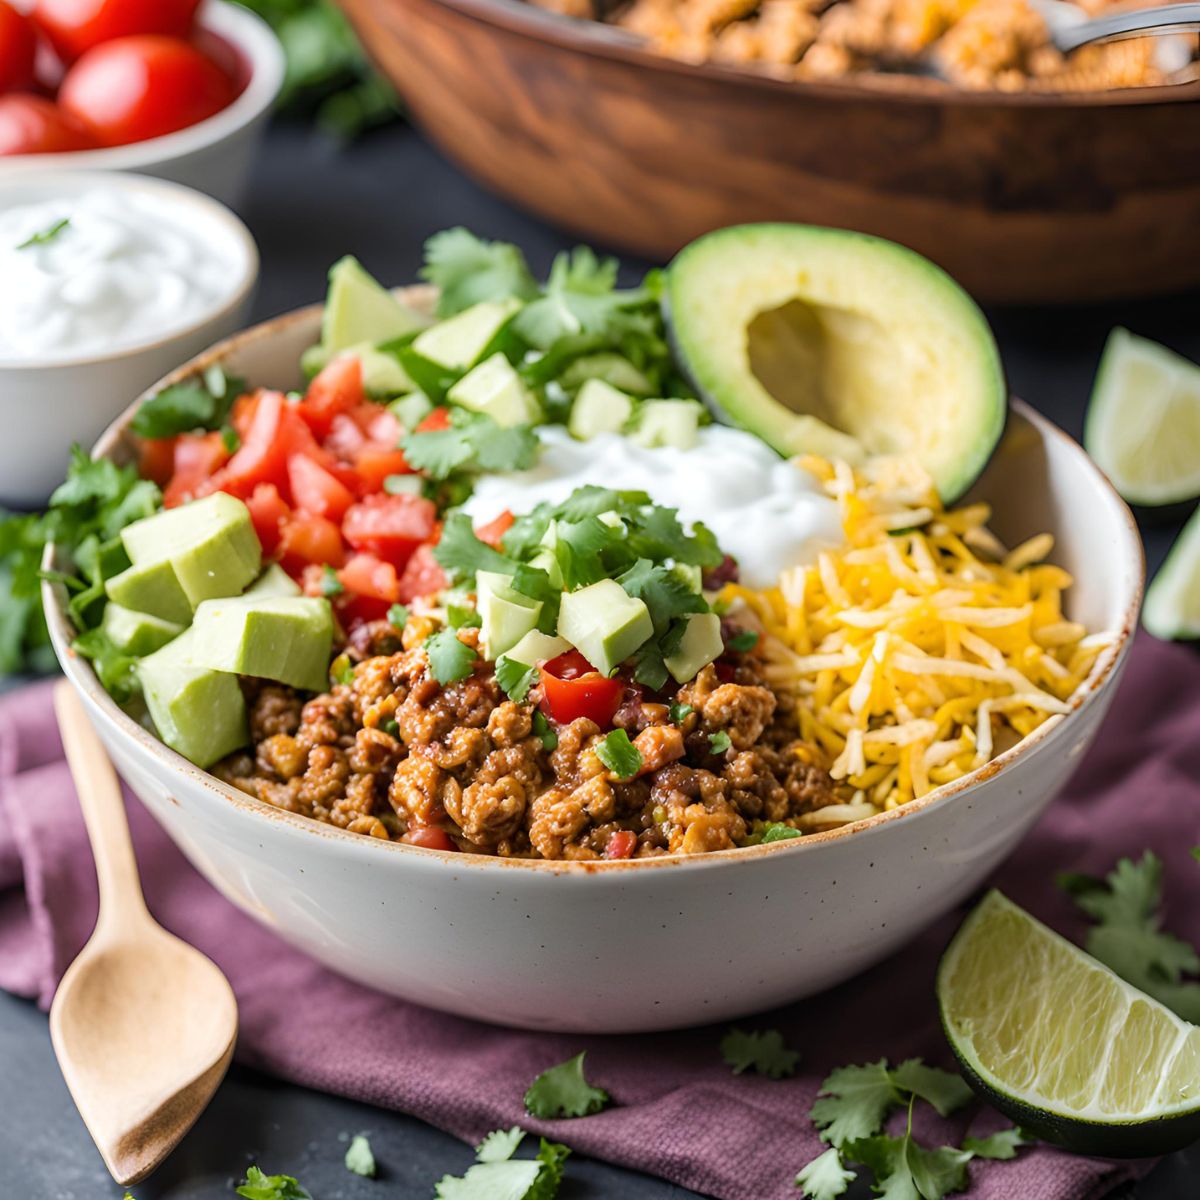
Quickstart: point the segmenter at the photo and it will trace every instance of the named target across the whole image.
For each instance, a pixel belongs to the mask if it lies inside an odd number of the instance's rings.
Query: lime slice
[[[1185,526],[1147,592],[1142,617],[1145,628],[1155,636],[1164,639],[1183,639],[1200,638],[1200,508]]]
[[[1084,437],[1085,448],[1127,501],[1153,507],[1187,500],[1200,495],[1200,367],[1151,340],[1146,340],[1118,327],[1111,332],[1102,355],[1088,409]]]
[[[1082,1153],[1139,1157],[1178,1150],[1200,1137],[1200,1032],[1022,910],[998,892],[992,890],[967,918],[941,960],[936,987],[944,1029],[969,1083],[995,1107],[1043,1139]]]

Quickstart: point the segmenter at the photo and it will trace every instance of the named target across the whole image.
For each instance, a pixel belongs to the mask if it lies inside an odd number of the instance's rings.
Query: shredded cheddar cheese
[[[1073,581],[1066,571],[1045,561],[1053,550],[1053,537],[1042,533],[1008,551],[987,527],[991,509],[982,503],[944,511],[928,476],[915,462],[878,458],[856,472],[845,464],[807,457],[798,464],[811,471],[840,506],[846,546],[821,552],[815,563],[786,571],[775,588],[758,592],[733,583],[725,586],[721,599],[755,613],[763,629],[771,685],[795,690],[800,734],[826,754],[832,777],[845,787],[848,815],[894,808],[975,770],[1051,718],[1069,711],[1072,697],[1111,638],[1088,630],[1064,616],[1061,596]]]

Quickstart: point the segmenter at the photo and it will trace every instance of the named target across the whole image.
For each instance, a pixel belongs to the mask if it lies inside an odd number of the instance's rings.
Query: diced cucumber
[[[687,400],[648,400],[641,403],[634,417],[634,426],[629,436],[636,443],[645,447],[671,447],[681,450],[691,449],[696,443],[702,410],[698,402]]]
[[[504,355],[498,352],[473,368],[448,389],[447,398],[454,403],[489,416],[502,426],[511,426],[536,423],[541,417],[540,407],[535,397],[526,387],[515,369]]]
[[[653,386],[643,373],[625,357],[613,352],[603,352],[580,356],[567,365],[559,376],[558,382],[566,391],[571,392],[582,388],[589,379],[602,381],[621,391],[631,395],[644,397],[653,394]]]
[[[568,422],[568,431],[578,440],[588,440],[602,433],[619,433],[633,414],[634,404],[630,396],[598,378],[586,381],[580,389],[572,406]]]
[[[111,601],[105,608],[101,627],[116,648],[126,654],[140,658],[155,652],[183,632],[184,626],[180,623],[164,620],[146,612],[136,611]]]
[[[566,652],[571,648],[569,643],[563,638],[547,634],[535,629],[529,632],[507,651],[507,657],[517,662],[532,666],[537,666]]]
[[[665,658],[665,665],[677,682],[683,684],[694,678],[702,668],[720,656],[724,648],[721,632],[721,619],[715,612],[693,614],[688,619],[686,628],[676,653]]]
[[[653,624],[646,605],[641,599],[629,596],[615,580],[605,579],[577,591],[563,594],[557,628],[558,634],[569,642],[602,674],[609,675],[644,642],[654,634]]]
[[[492,662],[507,652],[531,631],[535,629],[543,604],[519,594],[512,587],[512,576],[479,570],[476,577],[477,608],[481,617],[480,640],[484,658]]]
[[[486,301],[475,305],[425,330],[414,339],[411,347],[423,357],[446,368],[457,371],[464,371],[476,364],[501,329],[521,306],[521,302],[513,297],[503,301]]]

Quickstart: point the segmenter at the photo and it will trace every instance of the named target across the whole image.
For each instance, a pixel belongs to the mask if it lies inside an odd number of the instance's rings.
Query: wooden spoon
[[[159,926],[146,909],[117,776],[75,692],[65,680],[56,685],[54,702],[66,755],[82,808],[95,859],[100,893],[99,917],[94,932],[59,984],[50,1012],[50,1032],[57,1058],[77,1107],[113,1178],[123,1186],[143,1179],[170,1153],[202,1112],[225,1073],[232,1055],[237,1028],[236,1002],[228,981],[210,960]]]

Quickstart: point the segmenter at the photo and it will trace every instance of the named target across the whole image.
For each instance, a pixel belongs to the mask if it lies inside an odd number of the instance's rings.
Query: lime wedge
[[[1200,1032],[1022,910],[997,891],[991,891],[969,916],[942,957],[936,987],[944,1029],[969,1083],[995,1107],[1043,1139],[1083,1153],[1136,1158],[1180,1149],[1200,1137]]]
[[[1147,592],[1142,617],[1145,628],[1155,636],[1166,640],[1200,638],[1200,508],[1184,527]]]
[[[1085,448],[1127,501],[1153,507],[1187,500],[1200,495],[1200,367],[1151,340],[1146,340],[1118,327],[1113,329],[1104,348],[1089,404],[1084,434]]]

